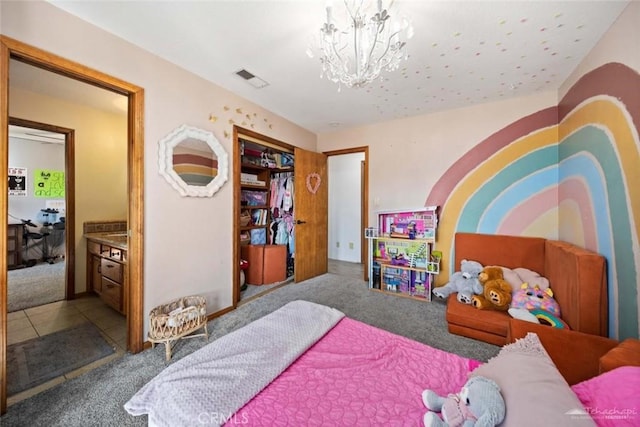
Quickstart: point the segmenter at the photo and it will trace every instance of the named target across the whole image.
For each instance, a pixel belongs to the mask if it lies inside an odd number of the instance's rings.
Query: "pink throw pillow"
[[[572,386],[572,390],[578,396],[586,411],[599,426],[615,427],[626,426],[640,426],[640,400],[638,396],[640,389],[640,367],[624,366],[605,373]]]

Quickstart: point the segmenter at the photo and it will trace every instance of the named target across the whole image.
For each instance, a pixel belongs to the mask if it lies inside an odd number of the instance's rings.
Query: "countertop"
[[[128,238],[125,232],[93,232],[91,233],[84,233],[84,237],[88,240],[91,240],[103,244],[107,244],[111,246],[125,250],[127,250],[127,246]]]

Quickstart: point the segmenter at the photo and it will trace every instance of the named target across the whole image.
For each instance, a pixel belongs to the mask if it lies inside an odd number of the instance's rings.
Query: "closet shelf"
[[[241,186],[242,189],[251,189],[268,190],[269,188],[265,185],[255,185],[242,183]]]
[[[257,171],[265,171],[267,170],[271,172],[290,172],[294,171],[294,167],[286,167],[276,168],[278,167],[272,168],[266,167],[250,163],[246,163],[242,162],[240,166],[244,169],[249,169]]]
[[[255,229],[266,228],[269,226],[267,225],[252,225],[248,226],[242,226],[238,228],[242,231],[245,231]]]

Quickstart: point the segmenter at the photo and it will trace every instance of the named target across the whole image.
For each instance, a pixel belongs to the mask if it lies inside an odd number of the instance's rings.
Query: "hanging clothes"
[[[285,173],[278,173],[271,177],[270,196],[269,206],[273,212],[274,209],[280,209],[286,211],[292,212],[293,206],[293,194],[294,178],[291,172]]]
[[[295,249],[291,236],[293,229],[293,217],[294,181],[294,177],[292,172],[275,173],[271,178],[271,190],[270,205],[272,221],[270,225],[270,244],[286,245],[289,253],[292,254]]]
[[[278,222],[277,230],[275,240],[275,244],[280,245],[287,245],[289,242],[289,234],[284,218],[281,218]]]
[[[270,184],[270,201],[269,205],[271,209],[273,209],[277,207],[278,190],[279,186],[279,178],[272,178]]]
[[[283,200],[282,207],[283,211],[292,212],[293,208],[293,177],[290,176],[286,178]]]

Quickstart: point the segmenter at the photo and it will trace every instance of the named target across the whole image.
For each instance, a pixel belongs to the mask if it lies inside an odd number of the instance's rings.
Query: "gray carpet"
[[[96,326],[88,322],[77,326],[40,337],[7,346],[7,392],[10,396],[44,383],[114,353],[115,349],[105,340]]]
[[[209,323],[210,342],[294,300],[302,299],[335,307],[350,317],[441,349],[483,361],[497,354],[499,347],[447,333],[444,302],[436,301],[429,303],[384,294],[368,290],[364,282],[331,274],[327,274],[298,284],[286,285],[247,303]],[[164,359],[164,346],[158,346],[152,350],[148,350],[136,355],[129,354],[92,371],[9,407],[7,414],[0,419],[2,426],[46,425],[51,426],[143,426],[147,424],[147,417],[132,417],[124,411],[123,406],[126,401],[167,365]],[[172,363],[207,344],[203,338],[178,341],[173,354]]]
[[[283,285],[286,282],[279,282],[274,284],[262,285],[255,285],[247,284],[247,288],[243,291],[241,291],[241,301],[244,301],[254,297],[270,291],[273,289]]]
[[[12,312],[50,303],[65,299],[65,261],[60,261],[53,264],[41,263],[34,266],[8,271],[8,312]]]

